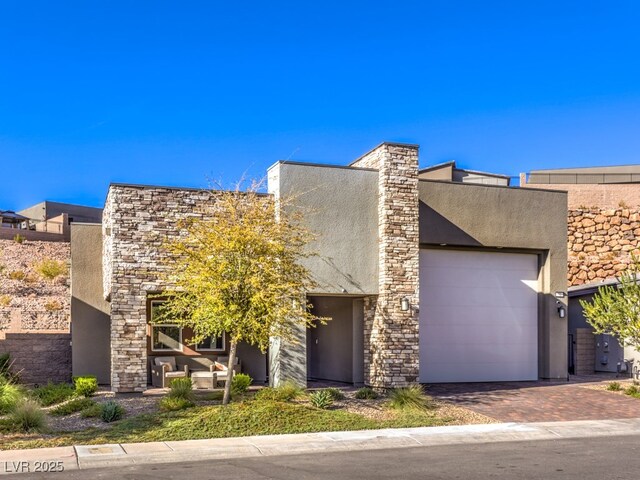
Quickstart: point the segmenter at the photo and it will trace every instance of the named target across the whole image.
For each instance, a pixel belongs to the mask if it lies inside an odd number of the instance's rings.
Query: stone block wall
[[[207,190],[119,185],[111,185],[103,214],[103,283],[106,297],[111,301],[111,389],[117,392],[144,391],[147,386],[147,315],[146,302],[149,294],[172,289],[171,285],[160,279],[171,263],[171,258],[163,248],[167,241],[175,238],[180,234],[179,221],[189,218],[208,218],[215,209],[216,192]]]
[[[411,145],[385,143],[352,163],[351,167],[374,168],[378,170],[379,285],[377,297],[366,297],[365,302],[364,328],[365,370],[365,383],[378,388],[387,388],[404,386],[417,381],[419,362],[418,311],[419,302],[418,159],[418,147]],[[412,307],[407,311],[401,311],[401,300],[407,297]]]
[[[617,277],[631,262],[631,254],[640,254],[640,208],[594,208],[570,209],[568,213],[568,285],[579,285]]]
[[[9,352],[11,356],[11,371],[18,373],[21,382],[29,384],[45,384],[49,381],[56,382],[71,382],[71,335],[67,333],[7,333],[5,339],[0,342],[0,352]]]

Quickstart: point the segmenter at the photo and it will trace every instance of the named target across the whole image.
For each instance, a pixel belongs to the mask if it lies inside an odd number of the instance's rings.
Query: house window
[[[182,351],[182,328],[177,325],[165,324],[158,325],[152,325],[152,351]]]
[[[225,350],[225,336],[224,334],[221,336],[213,336],[207,337],[201,342],[196,345],[196,351],[215,351],[220,352]]]
[[[177,325],[169,323],[161,324],[157,324],[151,323],[151,347],[152,351],[183,351],[182,336],[182,328]],[[151,301],[151,321],[153,321],[158,308],[163,302],[160,301]]]

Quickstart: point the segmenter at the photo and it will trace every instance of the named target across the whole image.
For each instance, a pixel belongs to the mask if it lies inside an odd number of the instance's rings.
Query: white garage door
[[[538,312],[538,260],[536,255],[503,253],[442,250],[422,250],[420,256],[420,381],[424,383],[536,380],[538,376]]]

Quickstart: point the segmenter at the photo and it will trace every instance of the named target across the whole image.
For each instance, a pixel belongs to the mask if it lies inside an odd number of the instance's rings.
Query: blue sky
[[[640,1],[591,2],[553,1],[290,2],[48,1],[4,1],[0,7],[0,166],[4,175],[0,187],[0,209],[19,209],[45,199],[102,206],[109,181],[206,187],[209,177],[232,182],[245,173],[258,178],[279,159],[345,164],[384,140],[420,143],[422,166],[454,159],[464,167],[513,175],[538,168],[640,163]]]

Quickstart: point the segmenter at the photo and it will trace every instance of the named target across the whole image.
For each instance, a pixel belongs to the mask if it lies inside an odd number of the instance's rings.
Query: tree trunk
[[[229,403],[231,395],[231,389],[232,381],[234,373],[234,368],[236,361],[237,342],[235,340],[231,340],[230,345],[229,360],[227,373],[227,378],[225,384],[223,399],[223,405],[227,405]]]

